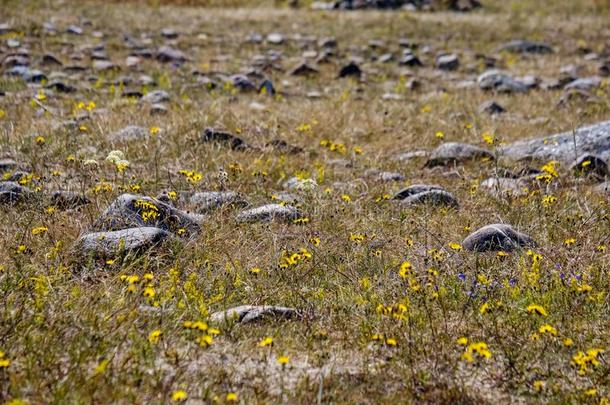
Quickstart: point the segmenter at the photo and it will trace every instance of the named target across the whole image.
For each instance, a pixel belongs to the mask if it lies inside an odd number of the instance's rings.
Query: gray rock
[[[313,75],[319,73],[319,70],[313,67],[307,63],[303,62],[295,67],[290,71],[290,74],[294,76],[308,76]]]
[[[155,227],[178,234],[182,232],[182,228],[186,234],[191,234],[199,232],[202,216],[181,211],[165,203],[150,197],[128,194],[121,194],[106,210],[95,222],[93,226],[93,230],[98,231],[111,231],[136,227]]]
[[[169,102],[170,100],[170,96],[166,91],[162,90],[156,90],[148,93],[142,97],[142,101],[152,104],[156,104],[160,103]]]
[[[457,55],[453,54],[440,55],[436,60],[436,67],[441,70],[452,71],[458,69],[459,65],[459,59]]]
[[[428,152],[424,150],[414,150],[416,151],[412,151],[401,153],[394,158],[396,160],[400,162],[407,162],[416,159],[420,158],[424,158],[428,156]]]
[[[27,178],[30,174],[30,173],[26,171],[17,170],[9,174],[5,174],[4,179],[5,180],[9,182],[18,182],[18,183],[22,180]]]
[[[165,38],[171,39],[175,39],[178,38],[178,33],[175,29],[168,27],[166,27],[161,30],[161,36]]]
[[[462,246],[469,251],[481,252],[490,251],[511,251],[516,249],[530,246],[535,247],[536,243],[531,237],[523,233],[516,231],[512,226],[505,224],[491,224],[483,227],[472,233],[462,242]]]
[[[491,91],[496,91],[502,93],[519,93],[526,92],[530,89],[527,85],[507,74],[497,70],[489,70],[480,75],[477,79],[477,83],[482,90]]]
[[[70,34],[77,35],[81,35],[83,34],[83,30],[81,27],[73,25],[71,25],[67,28],[66,32]]]
[[[564,107],[572,103],[600,103],[601,99],[589,91],[575,88],[563,91],[563,92],[557,104],[559,108],[560,107]]]
[[[90,200],[84,195],[76,192],[59,190],[52,193],[51,198],[51,205],[61,209],[71,209],[76,208],[83,205],[89,204]]]
[[[284,38],[282,34],[278,33],[272,33],[268,34],[266,39],[268,43],[276,45],[282,44],[284,42]]]
[[[110,61],[106,60],[94,60],[92,64],[92,67],[95,72],[105,72],[115,70],[119,70],[119,66],[116,65]]]
[[[229,78],[233,86],[237,89],[243,92],[252,92],[257,90],[257,88],[251,80],[245,75],[237,74],[239,75],[234,75]]]
[[[0,158],[0,173],[3,173],[12,171],[18,168],[18,163],[14,160],[10,158]]]
[[[492,177],[494,178],[489,178],[481,182],[480,189],[496,197],[518,197],[529,194],[524,190],[529,187],[529,182],[523,179],[502,177]]]
[[[386,182],[395,181],[402,181],[405,179],[403,175],[397,172],[392,172],[382,171],[372,168],[374,169],[369,169],[365,171],[364,176],[373,178],[378,181]]]
[[[600,76],[610,76],[610,58],[609,58],[600,62],[598,67],[598,71]]]
[[[271,196],[273,201],[280,202],[286,204],[295,206],[299,205],[303,203],[303,200],[299,195],[291,193],[285,192],[280,192]]]
[[[602,83],[602,78],[598,76],[591,76],[593,77],[580,78],[573,81],[567,84],[564,88],[566,90],[576,89],[581,90],[590,91],[598,89]]]
[[[210,317],[210,322],[215,323],[219,323],[232,322],[244,324],[265,319],[292,319],[298,317],[298,312],[293,308],[274,306],[261,306],[243,305],[226,310],[214,313]]]
[[[276,91],[274,86],[271,80],[267,79],[266,79],[261,82],[261,83],[258,88],[258,92],[260,93],[264,92],[267,95],[272,96],[276,94]]]
[[[140,126],[133,125],[129,125],[109,135],[109,140],[119,142],[126,142],[140,140],[140,141],[148,139],[149,135],[149,131],[145,128]]]
[[[163,104],[152,104],[150,108],[150,114],[154,116],[155,115],[164,115],[168,113],[169,111],[167,107]]]
[[[306,190],[314,188],[318,185],[313,179],[301,179],[297,177],[291,177],[282,184],[282,188],[289,190]]]
[[[488,100],[480,105],[478,109],[479,113],[486,113],[490,115],[500,114],[506,112],[506,109],[496,102],[497,101],[492,100]]]
[[[583,154],[577,158],[571,167],[571,169],[575,175],[580,176],[584,176],[593,178],[601,180],[608,176],[608,166],[606,161],[597,156],[589,154]]]
[[[342,67],[339,72],[338,77],[340,78],[349,77],[353,77],[360,78],[362,74],[362,71],[360,67],[353,61],[348,64]]]
[[[248,206],[248,202],[244,199],[242,195],[236,192],[229,191],[217,192],[209,191],[211,192],[199,192],[192,194],[188,200],[190,204],[194,206],[196,211],[200,213],[206,213],[225,206],[238,207],[244,207]]]
[[[500,52],[504,51],[514,53],[523,53],[546,54],[553,53],[553,48],[549,45],[545,43],[525,40],[513,40],[501,46],[499,49]]]
[[[28,200],[32,200],[34,196],[34,192],[23,186],[13,181],[0,181],[0,205],[10,205],[19,203],[28,202]]]
[[[394,200],[403,200],[413,195],[425,192],[435,190],[444,191],[444,188],[439,185],[416,184],[409,186],[398,191],[392,198]]]
[[[594,189],[596,191],[603,194],[610,195],[610,181],[606,181],[596,186]]]
[[[55,79],[48,82],[45,86],[46,89],[50,89],[58,92],[65,93],[72,93],[76,91],[76,88],[60,80]]]
[[[591,154],[597,156],[603,160],[607,160],[610,156],[610,120],[592,125],[579,128],[573,131],[527,140],[520,141],[505,145],[502,149],[502,154],[507,157],[514,160],[539,160],[543,161],[554,160],[570,163],[574,161],[575,157],[584,154]]]
[[[292,145],[281,139],[273,139],[264,146],[272,148],[282,153],[289,154],[297,154],[303,152],[303,148],[296,146]]]
[[[459,206],[457,199],[452,194],[442,190],[430,190],[411,195],[400,201],[400,205],[405,207],[421,205],[432,206],[448,206],[454,208],[458,208]]]
[[[161,244],[172,236],[164,230],[153,227],[138,227],[108,232],[98,232],[86,234],[80,237],[75,244],[74,249],[79,256],[84,257],[88,257],[92,256],[98,258],[113,257],[117,254],[123,252],[143,252]]]
[[[185,55],[182,51],[172,48],[168,46],[163,46],[158,49],[156,55],[156,59],[161,62],[166,63],[170,63],[181,64],[187,61],[187,59]]]
[[[423,64],[419,58],[414,54],[410,51],[406,52],[405,52],[399,61],[399,65],[407,66],[412,67],[421,67],[424,65]]]
[[[493,154],[487,150],[473,145],[461,143],[450,142],[448,143],[444,143],[437,147],[432,153],[424,167],[431,168],[438,166],[444,166],[458,164],[473,160],[486,159],[494,159]]]
[[[284,221],[289,222],[300,218],[301,216],[297,209],[294,207],[289,205],[275,204],[269,204],[246,210],[237,215],[236,220],[242,223],[244,223],[278,221]]]
[[[249,147],[243,139],[237,136],[227,132],[218,130],[213,128],[206,128],[203,132],[200,137],[200,142],[204,143],[211,142],[223,144],[227,145],[233,150],[244,150]]]

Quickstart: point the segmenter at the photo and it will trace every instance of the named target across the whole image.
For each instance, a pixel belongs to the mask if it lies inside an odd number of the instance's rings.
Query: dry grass
[[[591,190],[590,184],[574,185],[565,167],[552,185],[521,199],[495,199],[475,187],[493,172],[494,164],[474,163],[448,171],[422,170],[423,161],[400,163],[392,158],[403,151],[433,148],[444,141],[461,141],[485,146],[480,134],[490,132],[507,141],[556,132],[607,119],[610,115],[608,91],[601,92],[598,104],[576,103],[558,109],[559,92],[537,90],[526,95],[493,95],[510,112],[496,119],[477,112],[477,105],[493,96],[457,84],[482,70],[475,53],[491,53],[503,42],[518,37],[551,42],[558,52],[544,56],[501,56],[500,64],[516,74],[557,77],[562,66],[572,63],[583,65],[582,75],[595,74],[595,63],[583,61],[579,45],[601,52],[610,46],[607,3],[596,1],[535,2],[513,1],[472,14],[330,13],[263,8],[230,10],[81,2],[7,2],[1,19],[15,24],[35,55],[100,42],[89,36],[36,38],[41,23],[52,18],[60,28],[89,18],[88,32],[102,29],[111,59],[121,63],[127,54],[121,35],[149,32],[158,45],[160,27],[173,26],[182,34],[175,44],[193,59],[179,70],[145,60],[142,68],[173,96],[168,116],[149,116],[146,106],[120,97],[110,86],[114,73],[86,85],[76,96],[54,95],[43,102],[53,112],[41,115],[30,103],[37,90],[12,79],[0,78],[0,108],[7,113],[0,121],[0,148],[40,176],[30,183],[32,188],[85,190],[93,202],[79,211],[48,213],[42,204],[0,209],[0,349],[12,363],[0,371],[0,400],[21,399],[29,403],[166,403],[176,389],[186,391],[190,402],[227,402],[227,393],[237,393],[241,403],[439,403],[578,402],[607,403],[610,392],[607,352],[582,377],[571,363],[574,354],[592,348],[608,349],[610,323],[608,253],[597,250],[610,238],[607,200]],[[120,192],[139,187],[142,194],[156,196],[160,191],[219,190],[218,172],[222,167],[230,173],[226,188],[243,193],[254,205],[268,201],[295,172],[318,180],[319,188],[303,195],[308,224],[237,225],[234,210],[224,209],[209,215],[198,238],[166,247],[164,255],[118,258],[112,265],[75,265],[70,247],[76,239]],[[229,87],[211,92],[195,83],[191,70],[237,73],[270,46],[243,44],[251,32],[333,36],[339,41],[339,61],[345,61],[371,39],[384,39],[394,52],[400,37],[459,53],[463,64],[458,72],[441,74],[431,67],[434,53],[423,57],[428,66],[415,73],[423,84],[421,90],[407,90],[397,64],[364,63],[365,81],[336,80],[338,64],[322,65],[320,76],[308,79],[291,77],[280,71],[269,72],[282,97],[234,93]],[[207,320],[209,313],[240,304],[272,304],[296,307],[304,313],[303,320],[224,327],[208,349],[198,346],[195,333],[182,327],[183,321]],[[540,268],[536,269],[526,251],[503,257],[452,250],[447,244],[460,241],[474,228],[493,222],[508,222],[539,240]],[[460,210],[432,209],[401,210],[381,197],[411,183],[442,184],[459,198]],[[306,149],[302,154],[285,156],[271,150],[244,153],[197,143],[197,136],[205,126],[224,127],[258,146],[278,137]],[[144,142],[111,144],[106,136],[128,124],[162,128],[159,136]],[[75,102],[96,102],[84,131],[53,130],[52,123],[70,118]],[[492,357],[469,364],[459,359],[465,349],[455,342],[460,337],[488,343]],[[141,283],[133,293],[119,275],[154,274],[155,298],[143,297]],[[396,185],[362,177],[371,167],[403,173],[407,180]],[[108,151],[119,148],[132,164],[123,176],[103,162]],[[284,270],[277,267],[284,253],[308,249],[313,259]],[[296,41],[290,40],[281,48],[286,71],[302,58]],[[380,314],[378,307],[403,304],[407,309],[402,320]],[[183,168],[203,173],[203,181],[193,185],[177,173]],[[322,139],[346,145],[345,155],[319,146]],[[411,261],[414,273],[406,280],[397,274],[403,260]],[[549,311],[545,318],[529,314],[525,308],[534,302]],[[559,335],[532,337],[544,323],[556,328]],[[502,303],[502,308],[484,315],[479,311],[485,302]],[[559,201],[549,209],[540,204],[544,194],[555,194]],[[97,172],[82,168],[85,158],[101,162]],[[396,347],[371,339],[376,333],[396,340]],[[346,168],[330,164],[336,158],[351,159],[353,166]],[[385,92],[399,92],[403,101],[383,101]],[[273,347],[260,348],[258,343],[267,335],[274,338]],[[150,332],[163,331],[158,344],[149,343]],[[104,181],[113,186],[110,192],[93,192]],[[304,96],[314,90],[324,93],[319,100]],[[366,235],[362,244],[349,239],[351,234]],[[281,354],[291,358],[285,367],[276,362]],[[265,104],[265,111],[252,110],[252,101]],[[33,227],[48,227],[47,233],[32,235]],[[39,134],[47,140],[41,147],[34,140]],[[569,238],[577,239],[574,247],[563,244]]]

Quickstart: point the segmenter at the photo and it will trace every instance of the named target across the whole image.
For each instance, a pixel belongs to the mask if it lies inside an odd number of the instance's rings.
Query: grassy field
[[[582,58],[587,52],[607,53],[610,48],[610,13],[606,1],[491,2],[475,13],[321,12],[284,7],[196,8],[160,5],[156,2],[0,1],[0,22],[10,22],[14,30],[2,35],[2,44],[12,38],[27,44],[34,62],[49,51],[67,62],[69,53],[84,53],[102,42],[112,61],[124,67],[120,72],[81,74],[75,94],[50,93],[12,78],[0,77],[0,157],[11,157],[28,169],[23,183],[40,195],[59,189],[84,192],[92,202],[77,210],[53,209],[43,197],[34,203],[0,208],[0,400],[9,403],[340,403],[610,403],[610,334],[609,199],[593,190],[592,183],[575,181],[567,167],[558,166],[558,176],[548,185],[517,198],[496,198],[478,187],[500,164],[515,170],[523,164],[474,162],[444,170],[423,168],[425,158],[401,162],[394,157],[411,150],[431,150],[444,142],[461,141],[494,150],[500,143],[565,131],[610,118],[610,95],[603,85],[594,104],[577,100],[559,108],[560,91],[534,90],[526,94],[491,94],[459,85],[484,71],[479,54],[492,54],[505,41],[520,38],[549,42],[557,51],[548,55],[498,54],[498,64],[518,76],[559,77],[563,65],[581,65],[580,76],[596,75],[596,63]],[[73,243],[123,191],[152,196],[165,192],[228,190],[241,192],[254,207],[274,200],[284,181],[293,176],[316,180],[317,187],[299,192],[306,223],[238,224],[235,209],[225,207],[206,216],[199,234],[145,255],[121,255],[105,261],[78,261]],[[279,94],[238,93],[231,85],[211,90],[196,82],[193,71],[237,73],[249,69],[254,57],[271,49],[282,52],[281,70],[266,70]],[[472,231],[485,224],[507,222],[533,236],[539,246],[506,254],[467,252],[459,243]],[[165,43],[159,32],[169,26],[180,34],[173,44],[191,59],[179,69],[145,59],[137,72],[123,66],[128,53],[122,37],[151,38],[151,49]],[[209,314],[241,304],[286,306],[299,309],[300,319],[270,320],[244,325],[210,325]],[[460,209],[430,208],[402,209],[387,197],[408,184],[440,184],[459,199]],[[294,77],[287,72],[303,58],[297,35],[337,38],[336,58],[313,77]],[[416,70],[371,61],[370,40],[384,40],[382,47],[398,54],[400,37],[432,47],[431,54],[419,53],[426,66]],[[172,96],[167,115],[150,115],[146,104],[120,95],[125,89],[115,79],[123,75],[150,75],[158,85],[136,88],[144,93],[161,88]],[[224,128],[262,149],[241,151],[197,141],[205,127]],[[144,141],[112,142],[109,135],[131,123],[149,129],[152,135]],[[462,64],[456,72],[441,72],[432,66],[438,50],[456,51]],[[356,55],[362,57],[363,80],[337,79],[339,67]],[[245,38],[254,33],[282,32],[286,39],[283,45],[249,44]],[[364,175],[371,168],[402,173],[404,182],[382,182]],[[493,98],[509,110],[498,117],[479,112],[478,105]],[[305,150],[297,155],[261,147],[278,138]],[[121,150],[130,165],[122,170],[104,160],[111,150]],[[58,128],[57,123],[86,114],[75,129]],[[74,37],[61,31],[71,24],[83,26],[86,34]],[[52,19],[60,34],[44,36],[41,26]],[[412,76],[422,83],[416,90],[407,86]],[[385,92],[399,95],[399,100],[383,99]],[[320,98],[306,97],[315,90]]]

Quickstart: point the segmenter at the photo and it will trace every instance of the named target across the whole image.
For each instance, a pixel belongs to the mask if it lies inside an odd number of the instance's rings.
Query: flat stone
[[[401,153],[397,155],[394,159],[397,161],[402,162],[406,162],[417,159],[427,157],[429,154],[429,152],[424,150],[416,150],[414,151],[410,151]]]
[[[229,191],[216,192],[210,191],[208,192],[198,192],[191,195],[188,199],[189,203],[195,207],[195,211],[201,213],[207,213],[225,206],[236,207],[244,207],[248,206],[248,203],[240,193]]]
[[[143,127],[134,125],[129,125],[109,135],[108,139],[112,141],[123,142],[127,142],[140,140],[140,141],[148,139],[149,135],[149,130]]]
[[[150,115],[166,115],[169,111],[169,110],[166,105],[157,103],[156,104],[152,104],[150,107]]]
[[[527,189],[529,189],[529,182],[519,178],[497,177],[493,177],[485,180],[480,183],[480,189],[495,197],[518,197],[528,195]]]
[[[401,206],[413,206],[422,205],[435,207],[438,206],[448,206],[454,208],[458,208],[459,206],[457,199],[452,194],[442,190],[432,189],[434,190],[425,191],[411,195],[400,201]]]
[[[169,93],[163,90],[156,90],[148,93],[142,97],[142,101],[152,104],[156,104],[160,103],[169,102],[171,98],[169,94]]]
[[[289,222],[300,218],[301,216],[297,209],[294,207],[289,205],[275,204],[269,204],[246,210],[237,215],[236,220],[242,223],[244,223],[278,221],[284,221]]]
[[[317,185],[316,181],[312,179],[303,179],[296,177],[291,177],[283,183],[282,188],[289,190],[306,190],[311,189],[316,187]]]
[[[86,234],[80,237],[75,243],[74,249],[79,256],[84,257],[88,257],[92,256],[98,258],[113,257],[119,253],[124,252],[138,252],[142,253],[160,244],[172,236],[164,230],[153,227],[138,227],[108,232],[98,232]]]
[[[406,178],[402,174],[395,172],[381,171],[377,169],[369,169],[364,172],[364,176],[373,178],[378,181],[386,182],[397,181],[402,181]]]
[[[564,88],[564,90],[576,89],[581,90],[590,91],[598,89],[602,84],[602,78],[598,76],[591,76],[593,77],[580,78],[573,81],[567,84]]]
[[[424,167],[431,168],[438,166],[444,166],[458,164],[473,160],[494,159],[494,155],[487,150],[473,145],[461,143],[450,142],[444,143],[437,147],[432,153]]]
[[[236,307],[223,311],[213,313],[210,317],[210,322],[215,323],[235,322],[236,323],[244,324],[265,319],[293,319],[298,317],[298,312],[292,308],[276,306],[260,306],[244,305]]]
[[[513,40],[501,46],[499,49],[500,52],[522,53],[545,54],[554,53],[553,47],[545,43],[525,40]]]
[[[579,128],[573,131],[569,131],[553,135],[515,142],[505,145],[501,150],[502,155],[510,159],[517,160],[538,160],[542,161],[557,160],[562,162],[573,163],[575,156],[579,156],[583,154],[589,154],[597,156],[606,162],[610,156],[610,121],[606,121],[591,125]]]
[[[512,226],[505,224],[491,224],[483,227],[470,234],[461,244],[466,250],[478,252],[495,251],[509,251],[530,246],[535,247],[536,243],[531,237],[523,233],[516,231]]]
[[[158,228],[177,234],[183,233],[187,234],[193,234],[200,230],[200,223],[204,217],[199,215],[187,213],[151,197],[128,194],[121,194],[106,210],[95,222],[92,229],[96,231],[111,231],[135,227],[148,227],[152,226]]]
[[[171,39],[175,39],[178,38],[178,33],[175,29],[168,27],[166,27],[161,30],[161,36],[165,38]]]
[[[444,188],[439,185],[416,184],[409,186],[400,190],[393,195],[392,200],[403,200],[407,198],[416,194],[434,190],[444,191]]]
[[[105,72],[115,70],[119,70],[119,66],[116,65],[110,61],[106,60],[94,60],[92,64],[92,67],[94,71],[99,72]]]

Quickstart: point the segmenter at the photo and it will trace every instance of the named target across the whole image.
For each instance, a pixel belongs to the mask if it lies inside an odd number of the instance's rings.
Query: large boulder
[[[555,160],[570,163],[574,161],[576,157],[585,154],[595,155],[603,160],[607,160],[610,156],[610,121],[606,121],[558,134],[520,141],[505,145],[502,149],[502,155],[513,160],[539,160],[544,161]]]

